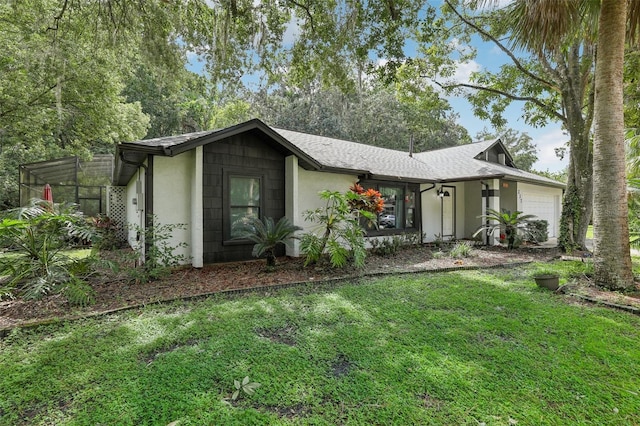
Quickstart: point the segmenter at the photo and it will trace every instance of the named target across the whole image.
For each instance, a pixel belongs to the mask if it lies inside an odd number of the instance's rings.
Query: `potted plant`
[[[534,272],[533,277],[537,285],[554,291],[559,288],[559,274],[551,269],[539,269]]]

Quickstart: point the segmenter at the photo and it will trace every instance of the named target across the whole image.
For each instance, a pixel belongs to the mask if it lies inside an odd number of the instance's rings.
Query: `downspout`
[[[481,185],[485,187],[484,193],[485,191],[485,210],[484,214],[486,219],[485,220],[485,226],[487,230],[489,229],[490,221],[486,215],[490,205],[489,194],[489,184],[484,182],[485,181],[480,181]],[[488,231],[485,231],[485,245],[489,246],[489,235]]]
[[[424,243],[424,234],[422,228],[422,195],[423,193],[435,188],[436,187],[436,183],[432,183],[432,186],[424,189],[419,192],[420,196],[420,218],[421,216],[420,225],[420,244],[423,245]]]

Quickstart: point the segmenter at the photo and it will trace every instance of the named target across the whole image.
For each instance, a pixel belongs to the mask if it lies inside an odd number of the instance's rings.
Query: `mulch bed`
[[[244,291],[292,285],[298,283],[316,283],[396,273],[405,273],[505,266],[535,261],[545,261],[560,257],[556,249],[526,248],[508,251],[500,247],[482,247],[474,249],[472,257],[457,259],[446,257],[436,258],[427,246],[402,250],[392,256],[383,257],[371,255],[367,258],[366,266],[359,271],[348,268],[335,269],[326,265],[304,267],[302,259],[294,258],[280,258],[274,271],[267,271],[264,260],[207,265],[199,269],[186,267],[175,270],[169,277],[143,284],[105,276],[91,283],[96,292],[96,303],[84,308],[72,307],[62,295],[52,295],[37,301],[26,301],[19,299],[0,301],[0,335],[14,327],[46,323],[60,320],[86,317],[159,302],[203,296],[223,292]],[[609,295],[594,288],[571,288],[573,297],[588,297],[600,302],[609,299],[613,303],[640,308],[640,300],[616,294]]]

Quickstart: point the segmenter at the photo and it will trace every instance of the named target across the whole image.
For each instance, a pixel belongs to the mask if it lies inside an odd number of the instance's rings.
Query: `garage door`
[[[542,192],[527,190],[519,190],[519,197],[522,205],[519,209],[525,214],[535,215],[538,219],[548,221],[548,227],[549,237],[557,237],[558,232],[560,205],[560,195],[546,194]]]

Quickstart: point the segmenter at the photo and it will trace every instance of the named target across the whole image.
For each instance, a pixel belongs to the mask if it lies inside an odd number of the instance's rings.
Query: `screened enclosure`
[[[112,180],[114,159],[112,155],[94,155],[92,160],[83,160],[77,157],[69,157],[19,165],[20,206],[28,205],[30,200],[34,198],[42,199],[45,185],[50,185],[54,203],[72,202],[79,205],[79,210],[88,216],[94,216],[100,213],[106,213],[107,186],[111,185]]]

